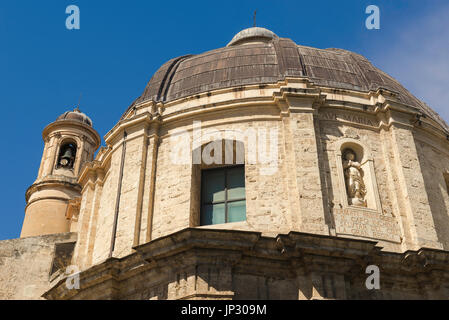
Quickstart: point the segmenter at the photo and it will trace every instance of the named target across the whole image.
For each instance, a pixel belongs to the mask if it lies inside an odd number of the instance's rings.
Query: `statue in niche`
[[[60,167],[68,169],[72,169],[74,163],[76,151],[75,146],[71,144],[69,144],[64,146],[61,150],[61,155],[58,162],[58,167]]]
[[[363,163],[362,164],[356,161],[356,155],[354,151],[349,149],[344,153],[343,162],[343,167],[346,185],[349,203],[351,205],[363,207],[367,207],[367,203],[365,198],[366,194],[366,189],[363,178],[364,174],[362,167]]]

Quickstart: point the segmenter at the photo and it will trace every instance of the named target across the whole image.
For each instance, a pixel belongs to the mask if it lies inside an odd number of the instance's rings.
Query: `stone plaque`
[[[334,215],[336,227],[336,233],[342,235],[349,235],[363,237],[378,240],[383,240],[397,243],[401,243],[399,226],[395,218],[381,215],[377,212],[371,212],[371,210],[355,208],[345,208],[343,209],[334,209]]]

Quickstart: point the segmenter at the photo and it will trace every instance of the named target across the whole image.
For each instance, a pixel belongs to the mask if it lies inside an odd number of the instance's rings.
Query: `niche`
[[[341,204],[346,208],[363,209],[370,209],[381,213],[381,206],[374,169],[374,162],[367,148],[363,146],[356,140],[347,138],[341,141],[337,149],[337,167],[339,180]]]

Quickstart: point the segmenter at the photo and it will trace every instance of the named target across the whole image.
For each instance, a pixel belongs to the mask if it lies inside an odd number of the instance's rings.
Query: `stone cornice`
[[[157,115],[159,119],[159,125],[166,125],[178,121],[188,119],[209,113],[226,111],[246,107],[255,107],[277,105],[280,110],[280,116],[286,116],[291,112],[319,112],[319,108],[324,106],[344,108],[350,110],[379,115],[394,111],[408,116],[410,120],[402,121],[401,125],[418,127],[427,131],[440,138],[446,139],[449,135],[437,122],[426,116],[416,107],[401,103],[398,99],[398,93],[384,88],[368,91],[360,91],[320,86],[314,83],[313,79],[303,78],[287,78],[274,84],[262,85],[251,85],[215,90],[193,96],[172,101],[168,103],[156,103],[152,101],[147,101],[139,104],[129,111],[127,117],[116,125],[105,137],[108,143],[124,129],[135,125],[145,118],[147,122],[153,121]],[[389,117],[379,116],[380,127],[387,128],[399,120]],[[416,117],[420,117],[419,127],[412,122]],[[312,108],[303,104],[308,102],[312,104]]]
[[[69,203],[70,199],[68,198],[53,196],[46,196],[44,197],[39,197],[27,203],[26,207],[25,205],[25,210],[32,204],[42,200],[54,200],[61,201],[67,203]]]
[[[50,124],[45,127],[42,134],[44,142],[46,140],[50,133],[55,131],[56,130],[62,130],[65,128],[76,128],[86,132],[86,131],[90,134],[93,141],[92,141],[96,149],[100,146],[101,142],[101,139],[99,135],[96,130],[89,126],[83,123],[76,121],[66,120],[62,120],[64,121],[56,121]]]
[[[92,183],[95,183],[98,179],[102,181],[104,178],[105,173],[104,171],[104,167],[102,166],[102,162],[95,160],[85,164],[78,179],[78,183],[82,185],[83,186],[86,184],[90,177],[92,177]]]
[[[143,136],[147,138],[155,137],[159,140],[159,136],[156,133],[160,124],[160,119],[154,119],[148,112],[138,117],[128,120],[123,120],[120,126],[116,126],[115,132],[110,131],[111,136],[105,138],[107,143],[111,146],[107,147],[103,147],[97,155],[95,160],[86,163],[81,171],[78,181],[84,188],[88,184],[89,178],[94,184],[99,182],[102,184],[110,173],[108,167],[110,164],[113,153],[120,148],[113,148],[113,139],[120,137],[119,133],[124,131],[128,128],[137,128],[142,125],[144,129],[139,132],[126,136],[128,142]]]
[[[28,188],[25,194],[26,199],[27,203],[29,199],[31,195],[31,194],[42,189],[48,188],[67,187],[67,188],[76,190],[81,191],[81,186],[77,183],[70,182],[57,179],[45,179],[47,180],[40,181],[35,183]],[[38,200],[42,199],[44,198],[38,198],[40,199]],[[29,202],[28,205],[30,204]]]
[[[417,276],[435,281],[435,276],[444,281],[449,279],[449,251],[422,248],[420,250],[401,253],[386,252],[373,241],[351,239],[347,238],[292,232],[288,234],[281,234],[274,238],[262,236],[259,232],[189,228],[133,248],[136,252],[120,259],[111,258],[80,273],[81,290],[68,290],[65,286],[65,279],[61,280],[43,295],[46,299],[69,299],[74,297],[81,291],[86,290],[100,284],[108,283],[115,293],[108,298],[120,298],[119,283],[142,272],[155,269],[168,275],[171,271],[184,270],[198,265],[217,264],[223,267],[227,266],[245,274],[261,272],[265,275],[272,273],[306,274],[310,272],[332,272],[350,277],[365,277],[365,267],[371,264],[377,265],[381,268],[383,277],[400,273],[414,280]]]
[[[107,145],[113,145],[116,140],[121,137],[121,133],[127,129],[140,125],[145,125],[149,128],[152,124],[158,126],[160,122],[160,115],[154,115],[146,111],[145,113],[137,115],[134,118],[123,120],[118,123],[106,134],[104,138]]]

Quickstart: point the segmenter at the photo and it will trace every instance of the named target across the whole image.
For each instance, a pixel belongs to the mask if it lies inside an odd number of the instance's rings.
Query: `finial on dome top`
[[[81,112],[78,106],[77,105],[73,111],[78,113],[82,113]]]
[[[78,100],[78,103],[74,111],[77,112],[81,112],[79,108],[82,96],[82,94],[81,92]]]
[[[229,44],[226,46],[232,46],[239,45],[252,42],[268,42],[274,39],[276,39],[279,37],[274,33],[267,29],[259,27],[253,27],[251,28],[245,29],[236,34]]]

